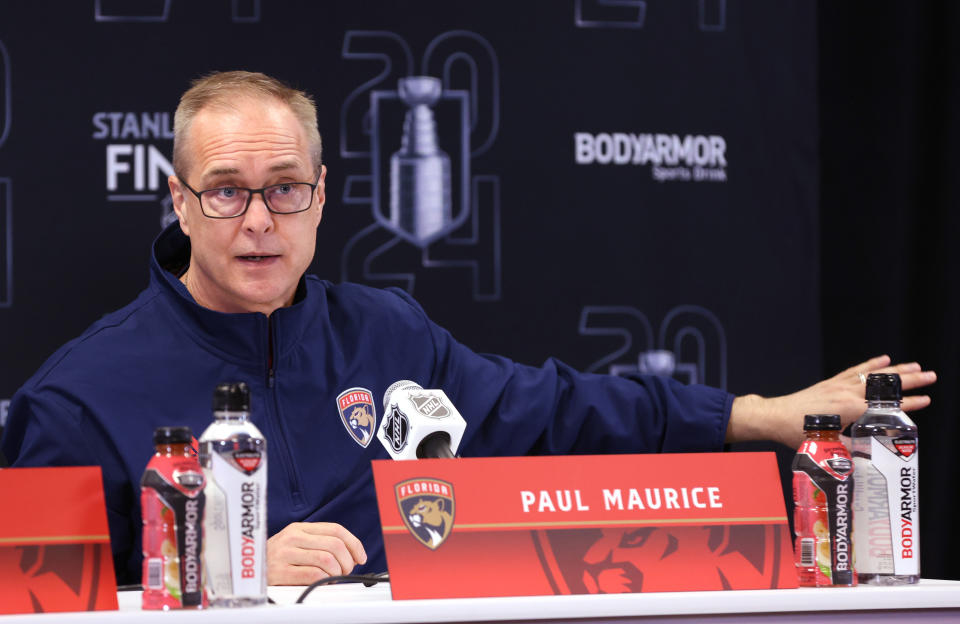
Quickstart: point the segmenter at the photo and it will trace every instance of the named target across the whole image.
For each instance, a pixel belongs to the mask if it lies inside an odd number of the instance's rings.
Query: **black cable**
[[[342,582],[362,582],[366,587],[370,587],[380,582],[389,582],[388,571],[374,574],[346,575],[331,576],[317,581],[308,586],[297,600],[295,604],[301,604],[312,591],[317,587],[324,585]]]

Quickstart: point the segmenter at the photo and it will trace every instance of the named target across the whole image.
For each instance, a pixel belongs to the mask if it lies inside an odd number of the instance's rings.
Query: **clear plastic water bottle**
[[[852,428],[855,473],[854,516],[854,545],[859,583],[893,585],[917,583],[919,579],[918,440],[917,426],[901,409],[901,380],[897,374],[869,374],[866,384],[867,410]]]
[[[250,398],[247,383],[221,383],[214,392],[213,401],[214,422],[205,430],[199,440],[200,461],[206,476],[207,511],[204,526],[207,539],[206,554],[208,587],[211,605],[230,607],[264,604],[267,599],[266,563],[267,503],[267,456],[265,438],[250,420]]]

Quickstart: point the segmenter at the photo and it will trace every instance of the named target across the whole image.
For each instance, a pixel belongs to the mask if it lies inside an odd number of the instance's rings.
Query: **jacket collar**
[[[308,324],[325,309],[323,293],[314,279],[308,280],[301,277],[292,305],[275,311],[270,318],[261,313],[223,313],[199,306],[178,277],[188,265],[190,254],[190,240],[181,230],[178,222],[174,221],[163,230],[153,243],[151,263],[151,287],[157,289],[177,320],[179,328],[207,348],[216,352],[222,357],[242,365],[265,366],[270,358],[270,333],[273,332],[274,361],[278,363],[298,343]]]

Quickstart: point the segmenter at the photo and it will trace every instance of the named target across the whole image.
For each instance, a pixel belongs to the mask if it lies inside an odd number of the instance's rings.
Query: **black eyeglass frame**
[[[247,212],[254,196],[259,193],[265,206],[270,213],[283,215],[296,214],[309,210],[313,202],[313,197],[318,186],[322,171],[322,166],[315,182],[284,182],[256,189],[234,186],[228,186],[216,187],[199,191],[194,190],[179,174],[176,179],[197,198],[204,216],[213,219],[230,219],[242,216]],[[225,216],[215,216],[207,214],[204,209],[201,195],[208,192],[221,190],[230,188],[240,191],[248,191],[249,195],[243,210],[235,215]],[[291,212],[281,212],[273,209],[266,197],[265,191],[275,187],[295,184],[311,186],[310,202],[303,209]]]

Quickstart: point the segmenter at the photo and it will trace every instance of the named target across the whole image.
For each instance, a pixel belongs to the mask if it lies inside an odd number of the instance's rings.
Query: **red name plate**
[[[0,517],[0,613],[107,610],[117,610],[117,598],[100,467],[70,467],[66,468],[12,468],[0,470],[0,491],[4,505]]]
[[[376,460],[372,464],[394,599],[778,588],[797,587],[785,507],[774,453],[673,454],[453,459],[405,461]]]

